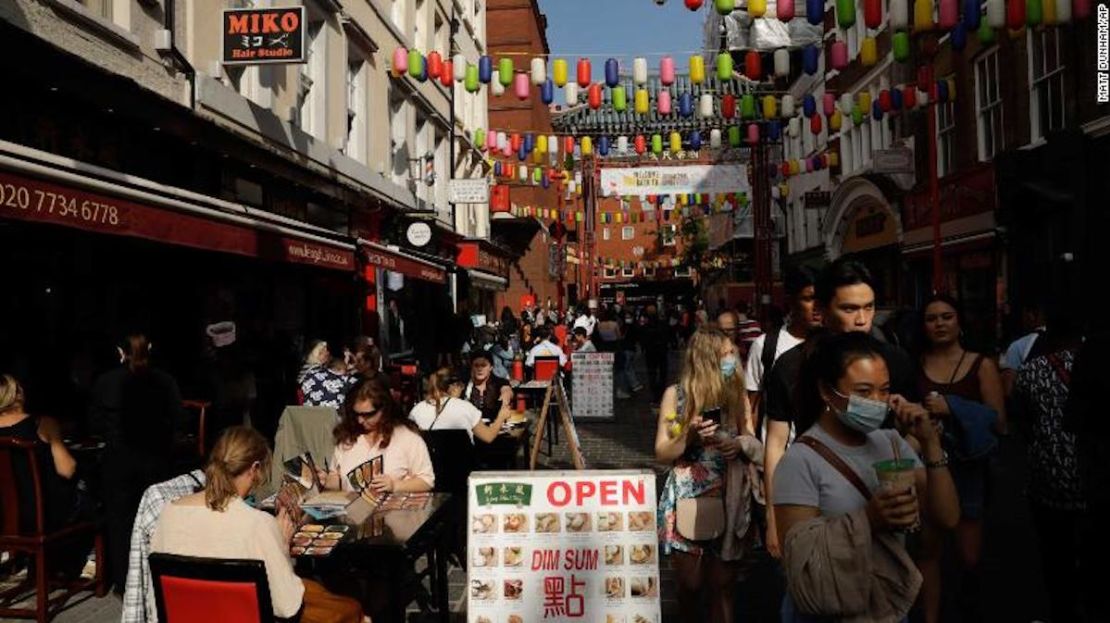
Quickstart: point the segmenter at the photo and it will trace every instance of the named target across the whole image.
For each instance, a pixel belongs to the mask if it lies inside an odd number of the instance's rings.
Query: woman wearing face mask
[[[959,307],[955,299],[938,293],[926,303],[923,313],[919,385],[925,408],[951,432],[974,430],[983,443],[976,448],[957,442],[968,435],[946,436],[943,441],[951,460],[951,473],[957,488],[960,505],[960,520],[955,533],[959,560],[963,572],[949,588],[957,593],[957,602],[966,620],[981,620],[978,565],[982,547],[982,520],[988,487],[989,453],[996,443],[994,434],[1006,431],[1006,419],[1003,386],[1000,373],[994,361],[963,347]],[[941,561],[944,535],[931,530],[925,530],[920,566],[926,580],[922,591],[926,623],[940,621],[941,584]]]
[[[387,386],[378,378],[361,380],[348,392],[341,413],[341,419],[334,432],[337,446],[333,456],[333,471],[319,473],[326,489],[352,491],[353,487],[346,475],[360,465],[378,456],[383,457],[383,473],[372,480],[369,487],[377,493],[430,491],[436,482],[428,449],[414,422],[405,417],[393,399]]]
[[[922,518],[949,529],[958,521],[958,502],[936,428],[924,408],[889,392],[890,376],[878,343],[865,333],[851,332],[820,338],[803,365],[799,382],[800,400],[799,429],[805,431],[787,451],[774,474],[774,499],[776,523],[783,549],[788,592],[783,605],[783,621],[798,622],[840,620],[904,620],[916,598],[922,579],[896,532],[915,528]],[[911,462],[913,486],[891,483],[881,486],[875,464],[897,458]],[[893,408],[899,423],[918,439],[923,450],[920,459],[895,430],[879,429]],[[801,422],[815,422],[805,430]]]
[[[661,402],[655,446],[657,461],[671,466],[659,504],[657,521],[661,544],[661,553],[672,556],[679,583],[679,598],[684,621],[704,621],[701,599],[708,598],[709,620],[716,622],[731,621],[733,616],[733,594],[738,565],[721,557],[721,540],[692,541],[680,534],[678,528],[678,508],[680,501],[685,499],[723,497],[724,479],[730,463],[747,454],[754,436],[742,382],[742,373],[734,346],[724,333],[716,329],[706,328],[693,333],[688,344],[679,383],[666,389]],[[702,417],[716,412],[716,418]]]
[[[281,618],[290,618],[300,614],[300,621],[362,622],[362,610],[357,601],[332,594],[315,582],[299,578],[294,572],[289,557],[290,542],[295,526],[283,508],[276,517],[250,507],[243,500],[270,472],[271,453],[266,441],[258,431],[237,425],[224,431],[213,448],[205,469],[206,485],[203,491],[183,497],[166,506],[159,517],[151,542],[151,552],[211,558],[261,560],[265,566],[274,615]],[[213,620],[222,620],[218,609],[212,609]]]

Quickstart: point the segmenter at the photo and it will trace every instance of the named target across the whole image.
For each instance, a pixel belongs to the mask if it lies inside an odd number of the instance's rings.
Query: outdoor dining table
[[[295,561],[296,571],[302,575],[326,576],[352,569],[359,571],[382,571],[388,586],[389,603],[385,615],[387,621],[404,621],[408,601],[400,597],[426,574],[431,580],[431,604],[438,612],[439,621],[447,622],[449,618],[447,575],[447,549],[445,538],[451,526],[448,510],[452,496],[447,493],[432,493],[424,508],[377,511],[364,498],[357,498],[346,508],[346,514],[314,522],[325,524],[344,524],[350,527],[348,534],[328,556],[298,556]],[[423,572],[418,572],[415,566],[418,559],[426,554],[428,566]],[[426,612],[426,605],[418,596],[417,601]]]

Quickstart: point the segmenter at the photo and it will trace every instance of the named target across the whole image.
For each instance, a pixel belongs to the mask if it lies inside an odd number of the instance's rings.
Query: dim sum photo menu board
[[[539,472],[474,472],[468,485],[468,623],[518,623],[576,621],[591,623],[657,623],[661,622],[655,476],[650,470],[595,470]]]

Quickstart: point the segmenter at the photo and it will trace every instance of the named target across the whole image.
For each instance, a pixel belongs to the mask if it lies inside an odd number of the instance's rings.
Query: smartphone
[[[702,411],[702,419],[705,421],[711,421],[719,425],[721,421],[721,414],[722,410],[721,407],[710,408]]]

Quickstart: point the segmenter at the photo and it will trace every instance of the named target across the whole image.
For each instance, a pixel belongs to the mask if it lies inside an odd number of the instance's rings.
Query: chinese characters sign
[[[719,194],[749,192],[748,175],[744,164],[718,164],[714,165],[648,166],[629,168],[601,168],[601,185],[603,192],[612,195],[628,196],[667,195],[695,193]]]
[[[580,353],[575,351],[572,355],[573,393],[573,401],[574,417],[579,420],[594,419],[614,419],[613,398],[614,353],[609,352]]]
[[[225,9],[223,16],[223,61],[224,65],[243,64],[305,63],[305,38],[304,7],[285,7],[268,9]]]
[[[475,472],[469,479],[468,623],[579,621],[590,623],[660,623],[660,615],[655,476],[649,469],[575,472]]]

